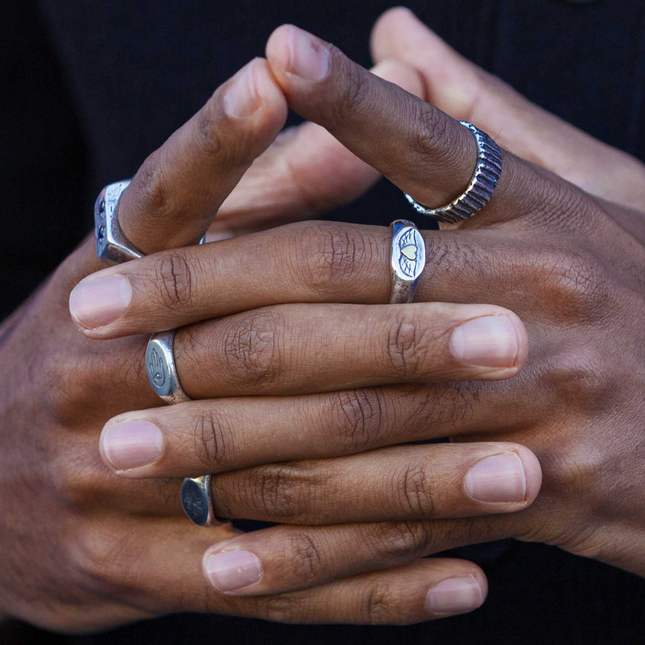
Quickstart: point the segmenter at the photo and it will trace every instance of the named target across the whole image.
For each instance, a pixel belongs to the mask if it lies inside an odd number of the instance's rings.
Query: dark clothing
[[[369,66],[367,43],[371,24],[390,3],[379,0],[327,0],[323,2],[236,2],[139,0],[24,0],[4,4],[0,29],[0,128],[0,185],[3,197],[0,260],[1,317],[11,312],[89,231],[93,199],[103,185],[132,175],[144,158],[203,104],[215,88],[252,57],[261,54],[268,35],[279,24],[291,21],[337,44],[354,59]],[[51,636],[28,627],[0,625],[0,642],[86,644],[191,643],[362,644],[467,643],[643,643],[645,581],[605,565],[571,556],[553,547],[508,542],[457,552],[481,563],[490,580],[490,596],[484,607],[471,615],[411,627],[287,626],[258,621],[205,616],[180,616],[144,623],[99,636],[78,638]],[[420,17],[469,58],[505,79],[533,100],[603,140],[645,158],[645,3],[638,0],[606,0],[585,4],[553,0],[434,0],[408,3]],[[371,193],[333,217],[348,220],[386,224],[407,209],[398,190],[384,181]]]

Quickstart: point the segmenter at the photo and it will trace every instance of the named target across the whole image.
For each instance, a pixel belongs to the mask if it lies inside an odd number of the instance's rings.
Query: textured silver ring
[[[466,121],[459,121],[459,123],[470,130],[475,138],[477,145],[477,161],[473,175],[467,188],[458,198],[446,206],[436,209],[432,209],[420,204],[406,192],[405,197],[418,212],[444,223],[454,223],[468,219],[484,207],[490,199],[498,183],[502,170],[502,156],[498,144],[487,134]]]
[[[418,282],[426,264],[426,252],[424,239],[415,224],[406,220],[396,220],[391,223],[392,233],[391,258],[391,274],[392,280],[390,304],[400,304],[409,303],[413,301]]]
[[[111,264],[118,264],[135,259],[140,259],[144,254],[135,247],[126,237],[120,227],[116,213],[117,206],[122,194],[130,184],[130,179],[104,186],[95,203],[94,214],[96,246],[98,258]]]

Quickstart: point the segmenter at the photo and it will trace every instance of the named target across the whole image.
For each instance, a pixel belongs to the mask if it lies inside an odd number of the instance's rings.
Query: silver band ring
[[[498,183],[502,170],[502,155],[497,143],[487,134],[466,121],[459,121],[459,123],[470,130],[475,138],[478,150],[476,166],[468,186],[464,193],[448,205],[437,209],[431,209],[417,202],[410,194],[404,193],[407,199],[418,212],[444,223],[456,223],[470,218],[488,203]]]
[[[95,203],[94,212],[96,246],[99,259],[111,264],[118,264],[135,259],[140,259],[144,254],[135,247],[126,237],[122,231],[116,216],[116,211],[121,195],[130,184],[130,180],[123,180],[109,185],[103,188]]]
[[[426,252],[424,239],[414,223],[406,220],[396,220],[391,224],[392,232],[391,259],[391,272],[392,282],[390,304],[405,304],[413,301],[418,282],[426,262]]]

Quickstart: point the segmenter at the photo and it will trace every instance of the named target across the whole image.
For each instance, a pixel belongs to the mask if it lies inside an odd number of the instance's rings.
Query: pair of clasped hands
[[[645,260],[645,171],[641,163],[560,121],[459,56],[406,9],[394,9],[379,19],[371,38],[376,67],[369,73],[327,43],[291,25],[273,32],[264,59],[255,59],[217,90],[205,106],[147,159],[122,197],[117,214],[125,234],[147,257],[105,269],[89,238],[2,328],[3,373],[0,527],[0,611],[60,631],[85,632],[179,611],[211,612],[289,622],[407,624],[475,610],[486,600],[487,581],[479,567],[464,560],[423,557],[455,547],[505,538],[544,542],[645,575],[645,467],[642,460]],[[359,196],[382,174],[424,205],[441,206],[463,192],[474,170],[475,140],[457,119],[471,120],[505,148],[503,174],[490,204],[457,229],[424,232],[428,261],[413,304],[389,305],[391,231],[384,227],[306,221]],[[194,401],[164,407],[147,382],[144,355],[149,333],[179,327],[173,349],[182,386]],[[216,516],[270,521],[279,525],[244,535],[227,523],[209,530],[191,525],[179,507],[181,478],[211,473]],[[289,106],[309,122],[281,134]],[[212,244],[195,245],[209,227]],[[446,437],[451,443],[408,445]]]

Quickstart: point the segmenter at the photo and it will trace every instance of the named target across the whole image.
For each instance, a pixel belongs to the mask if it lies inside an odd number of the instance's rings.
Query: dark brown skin
[[[387,307],[389,232],[379,228],[316,223],[296,224],[203,247],[163,250],[171,230],[171,247],[197,241],[249,162],[270,144],[284,119],[283,94],[292,108],[326,128],[361,159],[354,158],[315,125],[304,126],[328,155],[329,185],[304,164],[297,176],[319,181],[306,216],[337,199],[349,200],[373,180],[375,167],[420,201],[438,206],[462,191],[473,164],[473,143],[463,128],[428,104],[367,73],[321,40],[312,45],[328,57],[328,76],[304,82],[288,72],[294,30],[283,27],[272,36],[267,52],[272,74],[257,60],[265,101],[257,122],[237,121],[229,145],[241,155],[200,154],[199,140],[171,139],[133,183],[119,215],[133,243],[154,256],[106,271],[129,278],[133,297],[123,317],[98,329],[75,329],[65,303],[74,283],[99,268],[88,242],[2,328],[3,389],[0,467],[8,493],[0,497],[1,610],[60,631],[91,631],[181,609],[298,622],[410,623],[447,615],[434,609],[427,593],[443,580],[468,579],[479,590],[460,611],[472,610],[486,598],[486,578],[474,564],[453,560],[420,561],[421,556],[451,547],[505,537],[547,542],[645,575],[643,473],[639,457],[642,377],[643,246],[638,195],[645,173],[639,163],[549,119],[540,131],[566,146],[537,149],[525,135],[535,120],[516,95],[483,76],[480,96],[494,95],[498,103],[491,118],[527,125],[507,146],[552,160],[551,169],[567,178],[573,149],[606,153],[601,166],[589,165],[584,179],[597,189],[595,196],[507,152],[501,184],[489,206],[459,230],[425,233],[429,261],[413,306]],[[284,160],[298,157],[285,139],[264,154],[222,206],[223,224],[216,234],[263,228],[280,212],[295,220],[303,192],[289,192]],[[289,525],[237,537],[228,524],[209,531],[190,526],[176,503],[180,476],[214,472],[214,496],[220,515],[285,522]],[[109,420],[106,428],[132,417],[155,422],[163,431],[163,452],[154,465],[118,473],[97,443],[99,430]],[[511,363],[486,368],[465,364],[455,353],[451,334],[467,321],[505,315],[516,331],[517,350]],[[176,355],[184,388],[199,401],[161,408],[145,381],[144,333],[189,324],[177,337]],[[521,500],[481,504],[467,494],[465,472],[488,456],[511,454],[522,462],[526,486]],[[200,571],[202,556],[242,549],[256,553],[265,572],[259,582],[226,594],[214,589]],[[395,48],[390,34],[418,28],[400,9],[379,21],[374,36],[374,53]],[[591,177],[603,175],[609,165],[631,200],[618,206]],[[224,175],[221,187],[203,194],[182,183],[182,170],[197,177]],[[411,448],[395,444],[440,436],[452,436],[454,444]],[[419,92],[415,76],[399,64],[391,78]],[[258,199],[260,185],[284,186],[283,199]],[[249,225],[236,225],[246,199],[252,205]],[[437,45],[427,33],[411,31],[430,47]],[[350,336],[341,351],[334,351],[341,332]],[[192,213],[177,234],[176,217]],[[239,276],[242,288],[231,289],[230,275]],[[496,135],[484,118],[474,123]],[[404,50],[386,54],[406,60]]]
[[[503,177],[489,206],[458,229],[425,234],[429,262],[415,302],[476,302],[484,297],[516,312],[529,329],[530,360],[518,377],[505,381],[365,390],[392,360],[364,350],[339,349],[347,358],[343,373],[312,387],[359,387],[348,405],[360,422],[362,445],[350,452],[448,434],[457,442],[510,440],[533,449],[544,469],[544,487],[535,505],[519,514],[406,525],[408,551],[412,559],[451,546],[506,537],[544,541],[645,575],[645,560],[640,546],[645,508],[640,496],[639,421],[643,364],[641,313],[644,283],[640,274],[645,255],[637,211],[590,195],[551,172],[505,152]],[[330,301],[375,304],[387,300],[388,232],[368,227],[309,224],[297,231],[304,255],[286,229],[221,244],[217,255],[210,249],[187,249],[171,254],[190,276],[191,296],[169,317],[172,327],[251,306],[270,305],[251,339],[250,353],[259,357],[259,366],[284,363],[293,346],[271,345],[269,359],[262,339],[297,335],[297,319],[312,327],[305,305],[274,306],[276,302]],[[366,73],[333,47],[290,26],[276,30],[267,47],[268,61],[293,110],[324,126],[346,146],[424,204],[440,205],[437,195],[448,186],[465,184],[457,169],[472,168],[472,142],[467,131],[435,108]],[[214,480],[215,499],[223,515],[308,524],[313,507],[322,514],[322,523],[382,520],[385,513],[398,520],[443,513],[430,471],[413,462],[412,473],[426,473],[401,488],[415,491],[414,511],[404,516],[386,495],[363,501],[362,490],[377,491],[385,454],[409,464],[412,456],[400,448],[354,456],[346,469],[359,475],[347,485],[359,502],[350,514],[343,506],[321,501],[338,477],[338,466],[301,462],[221,475]],[[346,545],[328,548],[328,527],[308,529],[318,567],[309,584],[382,564],[390,544],[365,538],[374,525],[345,526]],[[125,314],[113,323],[84,332],[92,337],[107,338],[154,328],[147,322],[159,308],[154,268],[167,256],[163,254],[99,274],[128,276],[135,294]],[[422,381],[429,346],[428,323],[406,320],[405,340],[398,345],[406,370],[398,382]],[[243,258],[253,257],[241,284],[255,285],[254,273],[284,266],[290,251],[298,269],[279,275],[259,293],[244,285],[237,297],[216,275],[234,275]],[[226,544],[225,551],[248,550],[267,562],[289,528],[246,535]],[[131,477],[189,474],[197,467],[186,449],[172,450],[173,457],[125,474]],[[327,73],[313,81],[294,74],[295,43],[324,58],[324,64],[308,63],[306,70]],[[179,418],[179,410],[136,413],[184,436],[192,432]],[[243,595],[282,589],[279,580],[266,574],[259,583],[235,591]],[[598,145],[598,150],[625,164],[627,178],[643,168],[636,161]],[[222,441],[234,452],[247,450],[233,423]],[[324,277],[303,262],[327,249]],[[312,332],[325,349],[330,342],[325,321]],[[223,433],[212,404],[191,403],[191,409],[214,414],[216,428]],[[311,355],[325,375],[330,359],[325,351]],[[188,369],[184,380],[197,398],[204,397]],[[591,145],[584,136],[555,121],[571,139]],[[368,313],[361,310],[355,323],[343,323],[349,337]],[[326,235],[318,247],[309,245],[316,227]],[[328,306],[329,321],[344,311],[341,306]],[[209,462],[214,472],[222,469],[221,453]],[[520,101],[508,91],[509,111]],[[383,344],[377,333],[369,338],[377,348]],[[257,490],[271,491],[270,504]],[[351,566],[337,554],[350,553]]]
[[[0,440],[0,468],[3,494],[0,498],[0,612],[62,632],[89,632],[179,610],[249,616],[287,622],[337,622],[382,623],[428,620],[465,609],[439,610],[426,602],[429,590],[445,580],[466,579],[473,607],[485,601],[487,579],[476,565],[458,560],[411,561],[406,553],[394,554],[375,571],[372,566],[350,578],[311,587],[311,553],[306,534],[294,532],[275,555],[274,567],[301,574],[276,580],[274,594],[259,598],[233,598],[213,588],[201,573],[201,562],[206,549],[236,535],[229,524],[207,531],[190,525],[177,503],[181,478],[140,481],[116,477],[103,462],[97,448],[101,428],[111,418],[127,411],[161,405],[148,386],[143,362],[146,334],[100,343],[79,334],[70,317],[67,303],[74,284],[101,267],[90,239],[0,328],[3,371]],[[337,203],[353,199],[376,179],[379,173],[356,158],[320,127],[310,123],[276,138],[286,117],[286,100],[264,61],[257,59],[215,93],[206,106],[143,164],[119,206],[119,221],[133,244],[148,253],[197,242],[218,212],[222,217],[212,236],[227,237],[237,225],[236,208],[248,216],[241,228],[254,229],[319,213]],[[254,374],[254,352],[248,353],[248,339],[236,331],[240,322],[231,317],[193,327],[175,344],[189,390],[200,386],[207,397],[256,393],[285,395],[272,401],[274,427],[293,396],[307,390],[297,378],[309,369],[309,388],[316,393],[319,367],[304,353],[266,386]],[[540,470],[534,455],[522,446],[506,443],[469,446],[425,457],[433,467],[443,468],[448,476],[440,490],[460,503],[447,509],[451,515],[518,511],[532,502],[540,487]],[[346,454],[347,449],[332,438],[346,429],[346,418],[340,415],[331,425],[325,415],[312,416],[311,434],[297,445],[285,442],[283,449],[260,431],[269,418],[265,398],[227,398],[228,409],[256,431],[255,453],[227,454],[223,471],[289,458],[320,457],[319,428],[325,423],[331,433],[326,455]],[[527,339],[522,323],[510,311],[488,306],[427,305],[438,333],[443,334],[474,316],[503,315],[517,328],[517,357],[508,368],[463,367],[442,343],[426,361],[426,375],[435,378],[508,378],[519,372],[526,357]],[[484,457],[500,453],[515,455],[525,466],[527,483],[521,499],[487,506],[468,497],[462,483],[466,471]],[[228,356],[240,358],[236,381],[225,370],[203,370],[210,353],[201,347],[211,342],[225,345]],[[155,282],[166,297],[182,296],[181,265],[162,260]],[[374,71],[419,92],[419,76],[400,63],[384,63]],[[192,453],[209,447],[209,416],[200,415],[202,422],[193,426]],[[387,338],[387,329],[399,324],[397,310],[387,307],[369,323]],[[229,113],[232,91],[240,82],[255,89],[235,116]],[[318,406],[317,396],[333,407],[344,398],[312,394],[308,404],[313,412]],[[329,239],[316,224],[309,233],[312,245]],[[344,542],[343,532],[333,528],[330,544]],[[313,145],[320,153],[313,158],[301,152]],[[314,521],[313,510],[301,516],[310,524]],[[240,313],[251,321],[258,319],[254,313]],[[255,338],[252,322],[244,328]],[[247,498],[240,494],[240,513]],[[294,334],[294,348],[302,341]],[[391,380],[384,372],[378,381]]]

